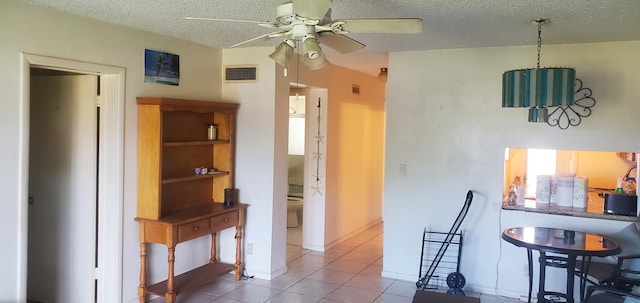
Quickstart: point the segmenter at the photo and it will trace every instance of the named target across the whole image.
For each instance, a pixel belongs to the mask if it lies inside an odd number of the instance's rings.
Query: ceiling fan
[[[343,54],[358,50],[365,47],[365,45],[347,36],[348,33],[397,33],[410,34],[422,32],[422,19],[416,18],[402,18],[388,19],[378,18],[356,19],[347,19],[331,20],[331,6],[332,0],[293,0],[277,7],[276,21],[259,21],[187,17],[188,20],[197,20],[254,23],[260,26],[278,30],[229,46],[234,47],[267,41],[277,37],[284,37],[283,41],[270,56],[276,62],[284,67],[286,76],[287,63],[293,52],[297,41],[302,41],[302,62],[312,70],[320,69],[329,64],[319,44],[323,44]]]

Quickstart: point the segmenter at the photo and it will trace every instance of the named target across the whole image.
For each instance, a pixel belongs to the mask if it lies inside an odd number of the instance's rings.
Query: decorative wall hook
[[[582,121],[582,119],[590,116],[592,112],[591,108],[596,105],[596,101],[592,96],[592,89],[583,86],[583,82],[579,79],[576,78],[575,86],[576,88],[574,95],[574,101],[573,105],[559,106],[552,110],[548,117],[547,124],[551,126],[558,126],[560,129],[565,130],[571,126],[578,126]]]

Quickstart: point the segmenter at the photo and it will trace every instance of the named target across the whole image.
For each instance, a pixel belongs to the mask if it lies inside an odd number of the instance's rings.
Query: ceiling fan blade
[[[293,0],[293,12],[299,16],[304,17],[310,19],[318,20],[322,20],[325,15],[329,9],[332,1],[330,0]]]
[[[239,43],[230,46],[230,48],[232,48],[243,45],[265,42],[271,39],[276,37],[285,35],[288,31],[282,31],[280,32],[274,32],[259,36]]]
[[[423,23],[422,19],[416,18],[400,18],[398,19],[352,19],[334,20],[333,24],[340,22],[345,22],[341,25],[341,29],[348,32],[359,33],[404,33],[408,34],[415,33],[421,33]]]
[[[274,22],[268,21],[259,21],[247,20],[225,19],[207,18],[195,17],[185,17],[184,19],[188,20],[207,21],[212,21],[229,22],[244,23],[248,23],[257,24],[261,26],[270,28],[274,28],[278,27],[278,24]]]
[[[318,39],[320,43],[329,47],[343,54],[349,53],[363,48],[365,47],[365,45],[353,39],[341,34],[337,34],[330,31],[324,32],[318,32]]]

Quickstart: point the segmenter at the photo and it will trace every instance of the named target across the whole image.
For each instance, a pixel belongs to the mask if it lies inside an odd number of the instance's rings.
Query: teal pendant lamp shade
[[[573,105],[574,97],[575,69],[571,68],[537,68],[533,69],[525,69],[508,71],[503,73],[502,82],[502,107],[526,107],[530,108],[529,115],[529,122],[547,122],[546,107],[567,106]]]
[[[548,112],[547,108],[543,107],[530,107],[529,110],[528,122],[541,123],[547,123],[548,121]]]
[[[546,123],[548,120],[548,112],[547,107],[570,106],[574,104],[574,85],[576,78],[576,74],[575,69],[571,68],[556,67],[552,68],[540,68],[541,29],[541,25],[547,23],[548,19],[538,19],[533,21],[538,27],[538,31],[537,68],[511,70],[503,73],[502,78],[502,107],[524,107],[529,108],[529,122],[542,122]]]
[[[575,70],[571,68],[538,68],[532,69],[513,70],[503,73],[502,85],[503,89],[503,107],[522,107],[545,106],[556,106],[573,105],[574,97]]]

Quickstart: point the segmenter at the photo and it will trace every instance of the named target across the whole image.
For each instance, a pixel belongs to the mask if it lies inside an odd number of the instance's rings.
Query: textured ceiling
[[[387,65],[388,51],[399,51],[523,45],[535,45],[537,39],[536,26],[529,21],[542,17],[551,19],[550,23],[542,27],[543,44],[576,43],[632,40],[640,40],[640,0],[333,0],[331,19],[377,18],[395,18],[410,17],[423,18],[423,34],[352,34],[348,36],[367,45],[364,49],[345,55],[324,48],[331,63],[372,74],[377,74],[379,68]],[[24,0],[28,2],[96,19],[188,40],[203,44],[221,48],[273,31],[250,23],[237,23],[183,20],[186,16],[263,21],[275,21],[276,7],[287,1],[278,0]],[[276,38],[263,45],[274,46],[281,42]]]

